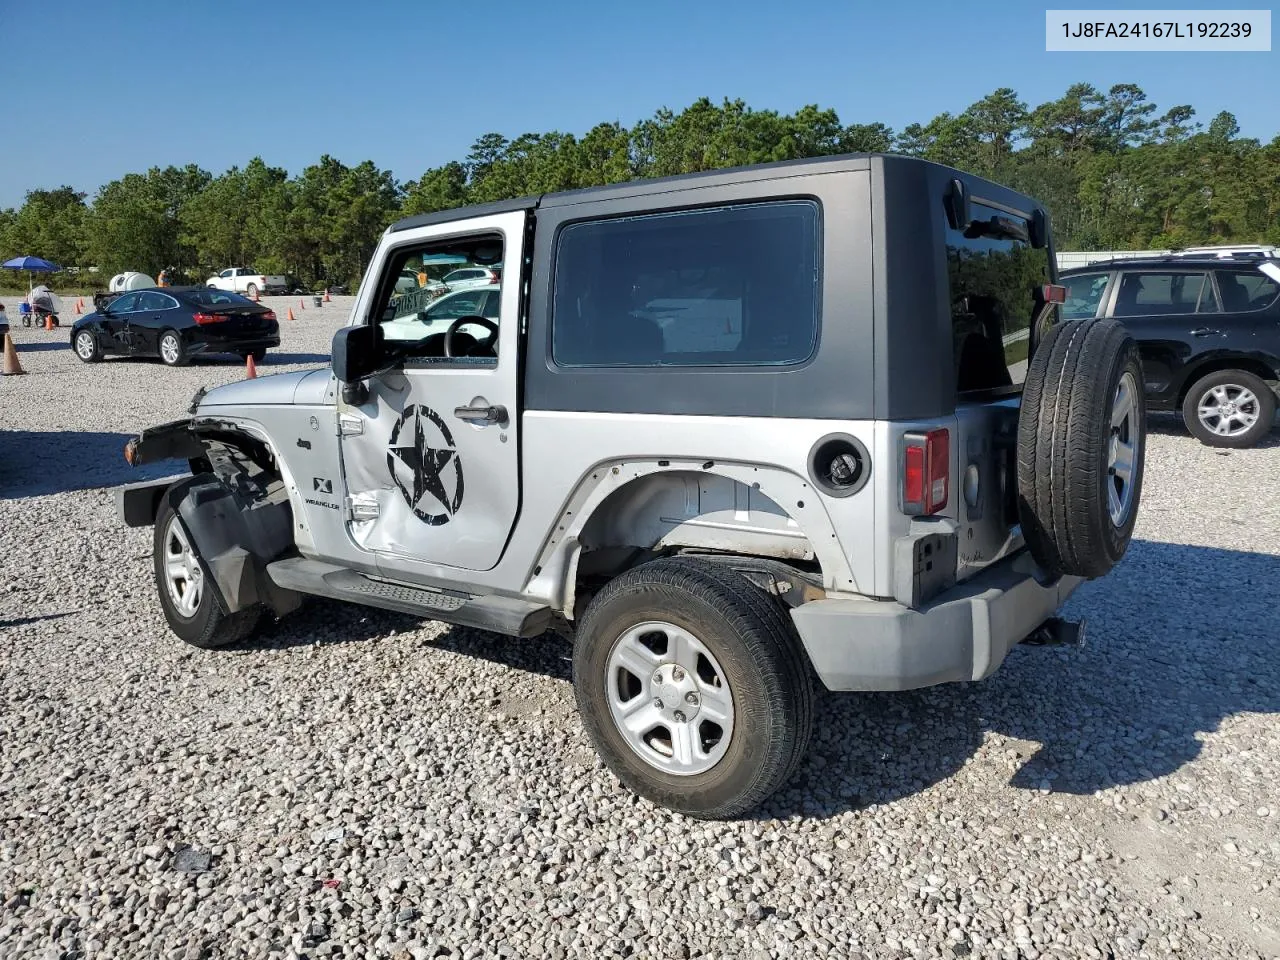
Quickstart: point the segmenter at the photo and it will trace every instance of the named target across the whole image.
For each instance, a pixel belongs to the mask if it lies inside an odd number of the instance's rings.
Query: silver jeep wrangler
[[[386,230],[326,370],[251,379],[198,394],[189,418],[145,431],[126,449],[131,463],[187,459],[191,477],[123,488],[117,505],[125,524],[155,526],[154,567],[161,606],[175,634],[192,645],[214,648],[246,637],[264,612],[280,618],[315,594],[530,639],[555,628],[574,637],[574,682],[580,714],[603,760],[626,785],[657,803],[700,817],[737,816],[785,784],[807,749],[817,682],[834,691],[898,690],[991,676],[1015,643],[1073,642],[1080,628],[1055,614],[1081,580],[1105,575],[1126,552],[1141,496],[1145,419],[1138,353],[1114,321],[1061,321],[1049,219],[1035,201],[990,182],[913,158],[863,155],[782,163],[534,197],[410,217]],[[467,281],[441,296],[437,273],[465,270]]]

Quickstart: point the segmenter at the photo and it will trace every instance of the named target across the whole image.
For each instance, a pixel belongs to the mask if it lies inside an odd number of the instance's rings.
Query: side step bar
[[[519,637],[537,637],[549,629],[552,611],[547,606],[516,598],[497,596],[472,596],[461,592],[426,588],[369,577],[343,567],[304,558],[288,558],[269,564],[266,569],[272,580],[281,587],[299,592],[423,617]]]

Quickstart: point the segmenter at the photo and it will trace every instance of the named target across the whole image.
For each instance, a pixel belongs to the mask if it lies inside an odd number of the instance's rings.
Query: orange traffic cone
[[[84,302],[82,296],[78,301],[78,307],[81,312],[84,310]]]
[[[325,291],[323,301],[327,303],[327,302],[331,302],[331,299],[328,288],[325,288]]]
[[[46,318],[44,326],[44,330],[48,331],[52,331],[54,327],[52,315],[46,315]]]
[[[305,305],[304,301],[301,297],[299,302],[300,306],[300,310],[305,309]]]
[[[14,343],[10,334],[5,333],[3,344],[3,375],[25,375],[26,371],[21,366]]]
[[[256,364],[252,354],[246,355],[246,379],[257,378]]]
[[[75,308],[76,315],[81,315],[82,311],[80,301],[77,301]]]
[[[261,302],[260,292],[255,288],[254,295],[254,302],[259,303]]]
[[[295,317],[291,308],[287,309],[287,319],[291,321],[295,320]]]

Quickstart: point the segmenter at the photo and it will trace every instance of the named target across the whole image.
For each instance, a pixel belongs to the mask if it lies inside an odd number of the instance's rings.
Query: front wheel
[[[1202,443],[1212,447],[1245,448],[1254,446],[1272,429],[1276,411],[1276,397],[1267,383],[1255,375],[1241,370],[1224,370],[1208,374],[1192,385],[1183,402],[1182,411],[1189,432]]]
[[[102,356],[96,336],[89,330],[81,330],[76,335],[74,343],[75,353],[82,362],[91,363],[99,361]]]
[[[171,367],[182,366],[187,362],[186,351],[181,339],[175,331],[167,330],[162,335],[159,342],[159,354],[162,362]]]
[[[162,608],[169,626],[179,638],[190,645],[204,649],[220,647],[245,638],[253,631],[261,612],[257,607],[231,613],[224,610],[194,543],[166,497],[156,519],[153,549],[155,578]]]
[[[807,663],[791,622],[778,603],[734,571],[709,562],[677,558],[650,562],[614,578],[592,601],[575,634],[574,690],[582,720],[604,762],[626,786],[651,801],[697,818],[726,818],[740,815],[764,801],[787,781],[804,755],[811,731],[813,692]]]

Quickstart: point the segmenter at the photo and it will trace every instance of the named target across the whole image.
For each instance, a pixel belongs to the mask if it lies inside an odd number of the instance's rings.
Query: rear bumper
[[[804,603],[790,612],[815,671],[830,690],[842,691],[905,690],[949,682],[985,679],[999,667],[1010,650],[1051,617],[1083,580],[1067,576],[1046,585],[1036,580],[1031,556],[1025,551],[944,592],[919,610],[897,602],[866,599],[828,599]]]
[[[220,340],[203,340],[192,342],[188,347],[188,353],[195,354],[231,353],[279,347],[281,342],[279,336],[262,336]]]

